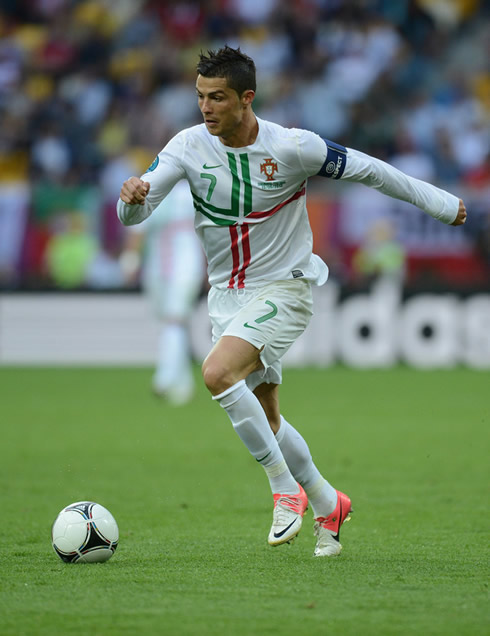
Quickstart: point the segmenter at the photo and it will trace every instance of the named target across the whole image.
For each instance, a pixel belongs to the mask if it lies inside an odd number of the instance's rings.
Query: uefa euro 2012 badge
[[[155,170],[159,163],[159,159],[158,154],[150,165],[147,170],[147,172],[151,172]]]

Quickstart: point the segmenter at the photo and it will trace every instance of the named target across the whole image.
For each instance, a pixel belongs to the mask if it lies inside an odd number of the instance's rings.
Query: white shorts
[[[312,295],[310,283],[302,278],[301,280],[276,281],[254,290],[243,290],[211,288],[208,297],[208,309],[212,327],[212,338],[214,343],[223,336],[235,336],[247,341],[260,350],[260,358],[265,369],[250,374],[247,379],[247,385],[252,389],[264,382],[278,384],[282,383],[282,371],[281,358],[306,328],[312,315]]]

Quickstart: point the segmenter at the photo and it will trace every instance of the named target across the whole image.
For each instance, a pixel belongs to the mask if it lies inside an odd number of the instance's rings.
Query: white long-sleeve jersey
[[[447,223],[454,222],[459,206],[458,198],[434,186],[408,176],[384,162],[357,151],[323,139],[313,132],[299,129],[289,129],[258,118],[259,129],[256,141],[251,145],[240,148],[227,147],[202,124],[183,130],[170,140],[141,178],[150,183],[150,190],[143,205],[129,205],[119,199],[117,209],[119,218],[124,225],[138,224],[146,219],[180,179],[186,179],[190,186],[194,202],[196,231],[201,241],[208,263],[208,278],[212,286],[237,289],[258,287],[271,281],[303,277],[315,284],[323,284],[328,276],[328,267],[312,250],[312,235],[306,208],[306,194],[307,178],[316,175],[364,183],[390,196],[412,203],[435,218]]]

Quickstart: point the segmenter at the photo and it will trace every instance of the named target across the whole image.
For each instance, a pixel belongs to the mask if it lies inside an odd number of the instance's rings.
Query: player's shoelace
[[[274,525],[285,525],[291,521],[291,513],[294,513],[298,515],[302,515],[304,511],[303,511],[301,498],[293,495],[279,495],[275,501],[274,516]]]
[[[279,505],[286,507],[298,514],[301,514],[302,510],[302,501],[300,496],[290,495],[280,495],[277,499],[275,503],[276,506]]]

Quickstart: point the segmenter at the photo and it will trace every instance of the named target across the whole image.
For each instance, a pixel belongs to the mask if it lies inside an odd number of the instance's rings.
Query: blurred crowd
[[[2,0],[0,7],[0,288],[90,287],[115,289],[125,284],[119,263],[124,237],[114,211],[122,181],[132,174],[141,174],[170,137],[182,128],[201,121],[195,98],[195,67],[199,51],[223,45],[238,46],[255,60],[258,71],[257,114],[286,126],[300,126],[393,163],[408,173],[467,196],[475,215],[464,229],[474,255],[487,267],[490,259],[490,15],[488,2],[473,0],[117,0]]]

